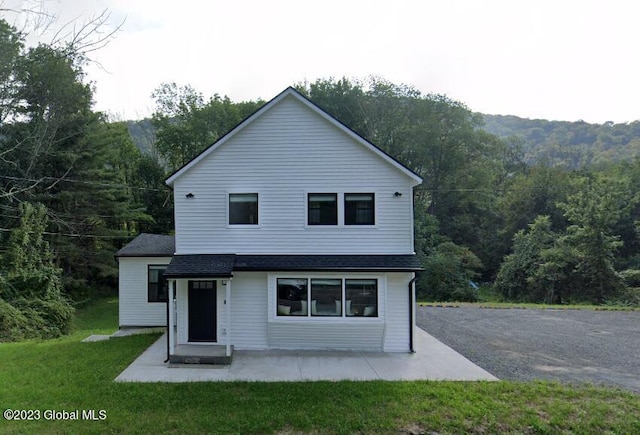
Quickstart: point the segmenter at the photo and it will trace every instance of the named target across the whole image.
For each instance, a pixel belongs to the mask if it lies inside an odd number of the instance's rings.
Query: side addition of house
[[[415,272],[421,269],[413,249],[413,188],[422,182],[420,177],[350,130],[292,88],[288,88],[172,175],[166,181],[174,190],[175,237],[143,234],[117,253],[120,265],[120,326],[168,325],[168,354],[171,361],[183,361],[186,354],[208,354],[205,347],[222,349],[227,358],[234,349],[295,349],[409,352],[413,350]]]

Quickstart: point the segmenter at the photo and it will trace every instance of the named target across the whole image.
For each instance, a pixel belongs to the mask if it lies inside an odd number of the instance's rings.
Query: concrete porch
[[[349,351],[288,351],[272,350],[260,351],[236,350],[232,364],[227,365],[187,364],[168,364],[162,363],[166,357],[166,335],[160,338],[116,378],[116,382],[170,382],[251,381],[274,382],[278,381],[359,380],[498,380],[495,377],[417,327],[416,329],[416,353],[353,352]]]

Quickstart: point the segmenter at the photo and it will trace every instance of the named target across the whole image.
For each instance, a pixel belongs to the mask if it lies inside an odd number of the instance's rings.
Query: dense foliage
[[[619,123],[607,122],[603,124],[592,124],[581,121],[573,122],[523,119],[515,116],[483,115],[486,130],[503,138],[514,138],[522,144],[524,162],[531,164],[541,162],[549,166],[556,166],[572,169],[634,159],[640,156],[640,120],[629,123]]]
[[[53,255],[47,242],[42,238],[47,222],[45,209],[43,205],[33,206],[27,202],[20,205],[21,218],[18,227],[12,231],[8,241],[6,251],[0,258],[0,341],[16,340],[26,338],[43,338],[56,337],[69,331],[72,315],[74,310],[62,291],[62,270],[54,264]]]

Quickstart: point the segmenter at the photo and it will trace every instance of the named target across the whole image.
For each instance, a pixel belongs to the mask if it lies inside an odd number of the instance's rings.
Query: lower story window
[[[302,279],[286,278],[277,280],[277,314],[280,316],[306,316],[308,312],[308,284],[307,279]]]
[[[311,279],[311,316],[342,316],[342,279]]]
[[[166,302],[168,299],[168,282],[162,275],[167,266],[165,265],[148,265],[148,302]]]
[[[277,316],[328,317],[378,317],[378,279],[309,278],[277,278],[277,305],[276,310]]]
[[[345,282],[345,297],[347,301],[347,316],[378,317],[377,284],[377,280],[373,279],[347,279]]]

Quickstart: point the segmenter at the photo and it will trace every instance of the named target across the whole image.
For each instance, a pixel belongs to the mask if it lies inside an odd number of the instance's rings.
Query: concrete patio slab
[[[215,381],[251,381],[274,382],[278,381],[361,380],[442,380],[473,381],[480,380],[497,381],[497,378],[420,329],[416,329],[416,353],[407,353],[288,351],[271,350],[267,351],[249,351],[235,350],[231,365],[223,366],[199,365],[170,365],[163,362],[166,358],[166,336],[161,337],[116,378],[115,382],[192,382]]]

